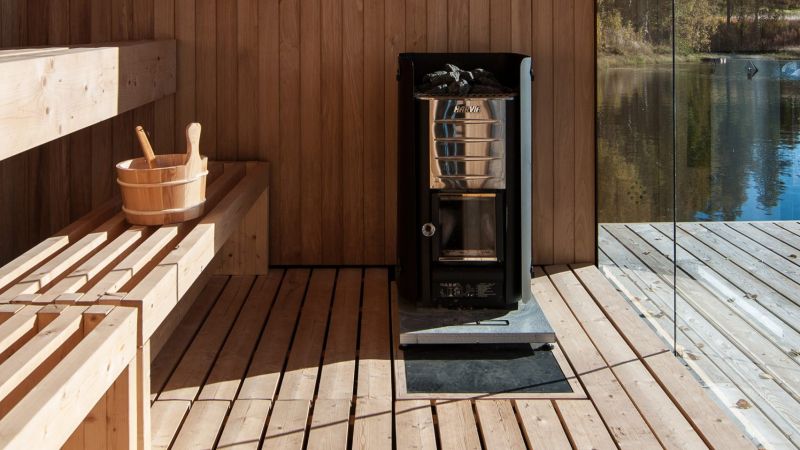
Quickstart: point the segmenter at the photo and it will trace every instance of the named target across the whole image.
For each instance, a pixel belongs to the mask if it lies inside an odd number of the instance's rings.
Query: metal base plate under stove
[[[556,341],[555,333],[535,299],[519,302],[517,310],[479,309],[455,309],[418,306],[412,301],[400,298],[397,307],[400,341],[400,345],[429,344],[493,344],[552,343]]]

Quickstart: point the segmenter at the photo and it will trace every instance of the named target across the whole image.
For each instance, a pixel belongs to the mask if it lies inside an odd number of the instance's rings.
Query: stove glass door
[[[498,199],[496,193],[465,193],[461,194],[443,193],[436,196],[438,205],[433,205],[438,213],[439,231],[438,250],[434,249],[437,261],[446,262],[469,261],[498,261],[498,208]]]

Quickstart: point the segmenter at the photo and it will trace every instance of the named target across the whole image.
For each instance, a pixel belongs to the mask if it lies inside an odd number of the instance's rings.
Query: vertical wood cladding
[[[141,123],[151,132],[158,154],[184,150],[183,129],[194,119],[203,123],[202,152],[215,159],[268,159],[271,163],[270,234],[272,264],[392,264],[395,260],[396,111],[395,70],[397,54],[404,51],[513,51],[532,54],[534,61],[533,250],[536,264],[593,262],[595,250],[594,171],[594,1],[588,0],[16,0],[0,2],[0,46],[76,44],[137,39],[174,38],[178,41],[178,92],[174,95],[0,163],[0,184],[0,263],[8,260],[115,194],[113,162],[137,154],[132,127]]]

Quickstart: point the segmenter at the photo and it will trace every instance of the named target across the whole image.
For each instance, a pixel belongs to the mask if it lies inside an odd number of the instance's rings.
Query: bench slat
[[[31,338],[36,333],[37,313],[41,307],[31,306],[26,306],[0,325],[0,362],[5,361],[8,356],[14,352]]]
[[[76,269],[53,285],[43,294],[33,302],[40,303],[53,303],[59,295],[76,293],[85,288],[91,281],[105,270],[117,259],[148,234],[145,227],[134,226],[126,230],[111,242],[93,255]]]
[[[88,234],[35,270],[19,283],[11,287],[0,296],[0,300],[9,301],[22,294],[33,294],[44,288],[49,284],[55,281],[72,267],[88,256],[122,231],[126,225],[123,213],[118,213],[94,231]]]
[[[60,231],[53,236],[45,240],[4,266],[0,270],[0,294],[9,287],[14,281],[23,277],[30,271],[63,249],[99,226],[119,210],[119,201],[111,200]]]
[[[84,296],[74,300],[80,302],[93,302],[110,293],[120,292],[127,284],[141,280],[141,275],[154,267],[180,238],[185,236],[197,221],[191,221],[182,223],[163,226],[159,227],[143,241],[108,273],[85,292]],[[240,165],[235,167],[231,167],[213,182],[209,186],[207,190],[207,207],[211,207],[219,202],[219,201],[241,177],[243,170]]]
[[[39,371],[56,352],[63,345],[80,332],[82,318],[82,314],[85,308],[79,307],[66,307],[60,310],[57,317],[4,362],[0,367],[0,416],[5,415],[21,397],[22,388],[36,384],[34,373]]]
[[[134,275],[138,273],[160,252],[178,237],[181,226],[165,226],[159,228],[153,233],[110,272],[84,294],[90,301],[96,300],[106,293],[118,292]]]

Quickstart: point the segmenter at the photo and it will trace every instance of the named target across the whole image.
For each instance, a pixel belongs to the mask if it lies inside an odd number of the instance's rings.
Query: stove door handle
[[[435,234],[436,230],[436,229],[435,225],[429,222],[430,223],[425,223],[422,227],[422,232],[423,236],[430,238],[431,237]]]

